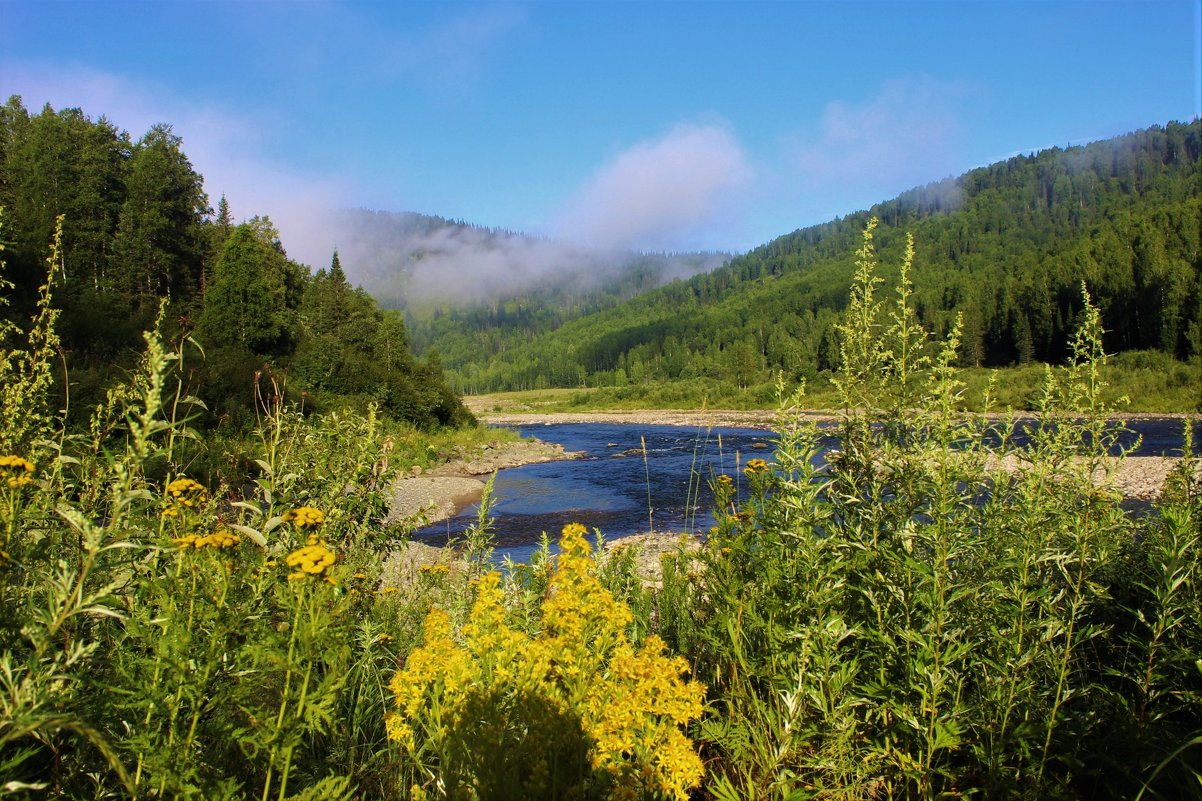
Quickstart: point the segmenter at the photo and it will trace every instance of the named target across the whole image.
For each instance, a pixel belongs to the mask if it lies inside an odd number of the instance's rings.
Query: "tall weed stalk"
[[[711,688],[711,710],[701,727],[717,796],[725,798],[1115,798],[1196,786],[1198,726],[1196,656],[1202,649],[1197,629],[1197,496],[1179,493],[1154,515],[1132,516],[1108,482],[1122,455],[1112,457],[1117,430],[1104,397],[1100,316],[1087,295],[1069,369],[1048,377],[1038,418],[968,416],[956,365],[959,325],[938,342],[919,325],[912,296],[913,242],[907,242],[892,304],[877,300],[878,262],[869,223],[839,335],[842,364],[834,382],[844,411],[834,430],[821,430],[795,413],[800,394],[783,403],[779,445],[772,465],[751,460],[743,471],[749,491],[740,503],[730,481],[715,481],[719,522],[705,545],[690,623],[671,621],[674,630],[688,629],[698,673]],[[1133,732],[1142,757],[1117,766],[1104,755],[1126,749]]]

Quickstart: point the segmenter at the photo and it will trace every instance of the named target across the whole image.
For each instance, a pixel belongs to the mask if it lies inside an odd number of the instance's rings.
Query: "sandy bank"
[[[395,481],[391,489],[386,525],[404,524],[416,527],[448,519],[467,506],[479,500],[488,476],[500,469],[530,464],[574,458],[580,454],[568,452],[560,445],[533,440],[526,440],[497,447],[489,446],[425,472],[418,468]]]

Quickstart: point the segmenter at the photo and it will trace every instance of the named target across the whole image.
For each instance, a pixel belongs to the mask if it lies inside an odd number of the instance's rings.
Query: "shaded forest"
[[[941,335],[959,313],[963,315],[962,366],[1002,366],[1035,362],[1061,363],[1081,312],[1081,282],[1102,309],[1109,352],[1149,350],[1183,361],[1202,357],[1202,194],[1199,189],[1202,122],[1159,126],[1088,145],[1019,156],[915,189],[865,211],[790,233],[736,258],[717,270],[674,282],[593,314],[586,308],[545,333],[521,319],[544,313],[545,299],[537,291],[512,299],[506,306],[519,320],[486,308],[409,319],[415,342],[436,346],[452,383],[466,392],[580,386],[611,386],[706,377],[744,387],[765,381],[772,372],[783,371],[789,378],[812,378],[831,370],[837,349],[834,328],[846,301],[858,239],[871,216],[880,218],[877,238],[884,264],[899,264],[907,231],[914,234],[917,253],[913,278],[920,321]]]
[[[250,418],[256,393],[285,391],[314,410],[348,402],[361,407],[372,401],[390,416],[424,426],[465,423],[471,418],[447,384],[438,363],[414,359],[401,313],[382,310],[372,297],[349,283],[335,252],[329,266],[315,271],[289,258],[271,219],[260,215],[235,224],[224,196],[212,210],[202,182],[169,125],[156,125],[136,141],[103,116],[95,121],[76,108],[56,111],[48,105],[32,115],[15,95],[0,110],[0,205],[4,210],[2,238],[12,304],[2,312],[25,325],[47,275],[46,256],[61,214],[61,259],[50,271],[69,383],[70,413],[86,416],[110,383],[131,371],[144,347],[142,332],[152,327],[165,302],[164,335],[179,342],[191,336],[203,350],[190,389],[207,403],[210,424],[225,420],[239,426]]]

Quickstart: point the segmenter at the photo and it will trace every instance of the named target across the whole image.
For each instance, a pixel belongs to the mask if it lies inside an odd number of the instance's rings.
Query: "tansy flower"
[[[749,476],[754,476],[767,472],[767,462],[763,459],[757,458],[749,460],[744,470],[744,473]]]
[[[297,527],[302,529],[310,527],[316,527],[324,522],[324,513],[318,509],[307,506],[302,506],[287,512],[282,516],[282,520],[286,522],[293,522]]]
[[[307,545],[289,554],[285,561],[286,565],[297,569],[287,577],[289,581],[298,581],[310,576],[316,577],[322,576],[335,561],[335,554],[322,542],[317,541],[316,537],[310,537]]]
[[[167,506],[162,513],[163,518],[178,517],[182,511],[192,510],[207,500],[207,494],[205,488],[197,482],[189,478],[178,478],[167,485]]]
[[[187,507],[192,507],[206,499],[206,493],[205,488],[197,482],[189,478],[179,478],[168,484],[167,489],[170,502],[180,504]]]
[[[221,549],[232,548],[240,541],[240,537],[223,529],[204,536],[193,534],[189,534],[182,537],[172,539],[172,542],[184,550],[191,548],[198,550],[205,548]]]
[[[10,488],[16,489],[31,484],[35,468],[33,464],[24,458],[14,455],[0,456],[0,479]]]

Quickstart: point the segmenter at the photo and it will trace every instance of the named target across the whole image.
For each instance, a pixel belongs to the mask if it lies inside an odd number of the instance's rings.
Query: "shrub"
[[[457,642],[445,612],[433,610],[425,623],[425,640],[391,682],[398,710],[389,718],[389,736],[403,743],[428,778],[417,791],[484,798],[686,798],[702,777],[702,764],[680,727],[701,715],[702,686],[685,680],[686,664],[681,658],[665,656],[663,641],[652,635],[636,650],[626,634],[632,614],[599,583],[583,527],[572,523],[564,528],[558,558],[542,608],[542,630],[534,637],[510,626],[498,572],[480,579],[470,619]]]
[[[702,742],[713,763],[712,793],[718,798],[1077,798],[1180,797],[1199,788],[1202,718],[1197,702],[1202,634],[1198,628],[1198,487],[1169,496],[1155,516],[1129,514],[1104,479],[1115,463],[1105,455],[1118,431],[1109,420],[1099,313],[1087,298],[1070,366],[1046,376],[1035,421],[991,421],[963,413],[963,388],[954,365],[958,328],[937,344],[918,326],[909,293],[910,248],[902,268],[895,302],[887,307],[875,298],[876,262],[869,225],[841,335],[842,366],[835,382],[842,406],[838,450],[827,450],[822,431],[791,412],[801,395],[783,402],[781,442],[771,465],[747,463],[747,495],[740,500],[728,483],[714,483],[723,510],[704,550],[689,621],[668,621],[710,687],[712,712],[702,723]],[[1012,435],[1020,429],[1031,445],[1019,449]]]

